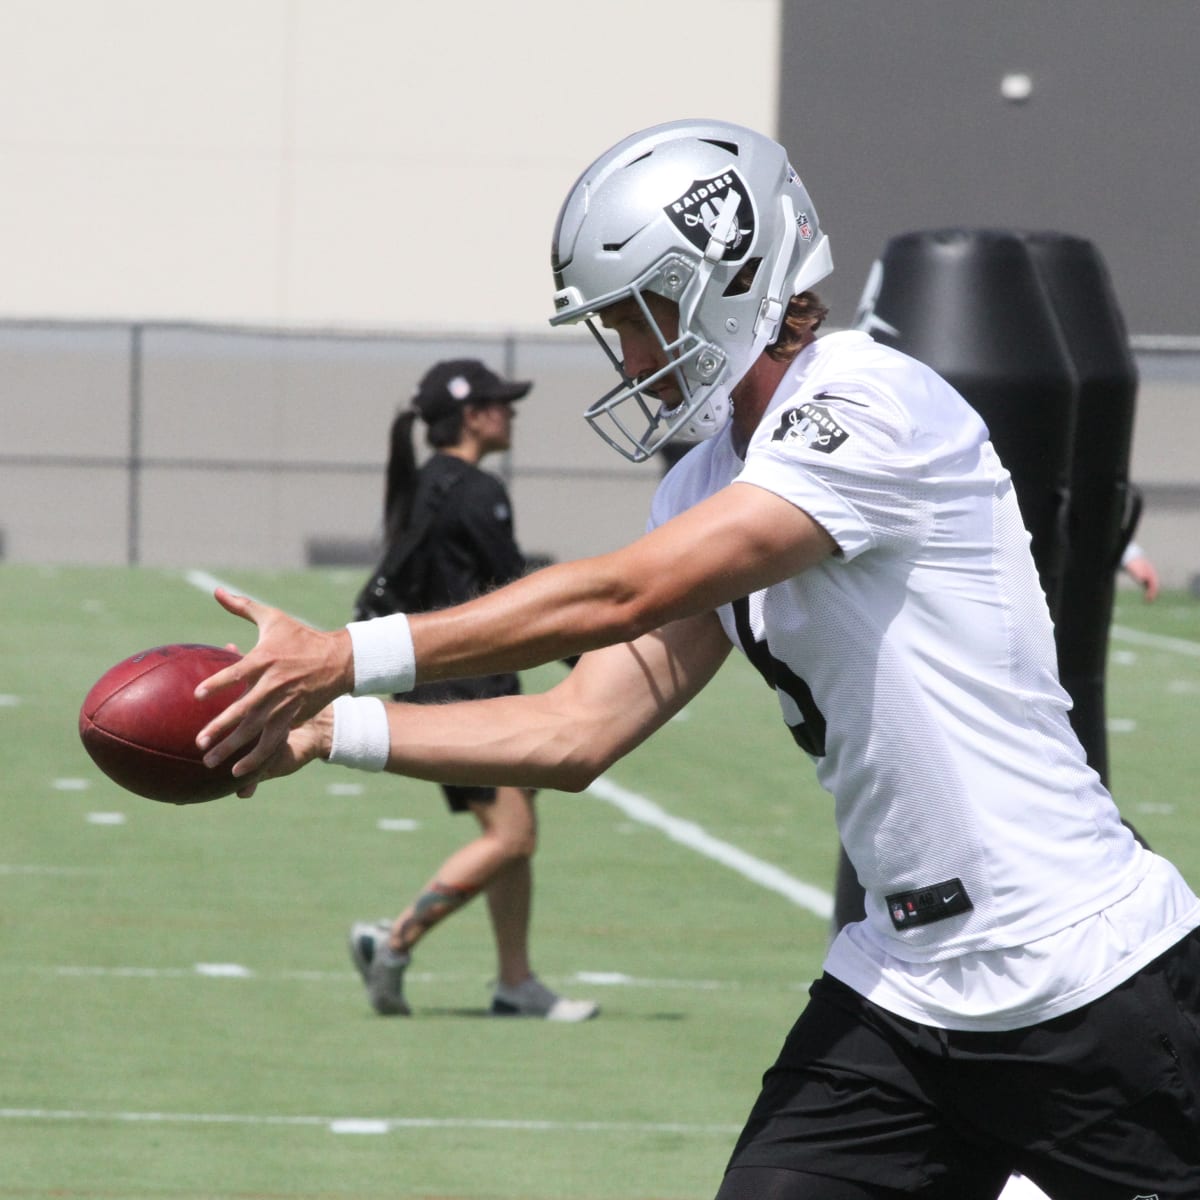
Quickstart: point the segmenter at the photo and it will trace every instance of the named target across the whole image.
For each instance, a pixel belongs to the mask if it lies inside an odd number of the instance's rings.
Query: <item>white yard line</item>
[[[625,788],[603,775],[587,789],[588,793],[613,805],[633,820],[658,829],[673,841],[733,870],[760,887],[777,893],[822,919],[829,919],[834,911],[831,894],[788,874],[779,868],[713,836],[696,823],[673,816],[649,799]]]
[[[1190,657],[1200,658],[1200,644],[1189,640],[1169,637],[1136,630],[1113,624],[1109,633],[1113,639],[1163,650]]]
[[[157,980],[165,981],[202,978],[217,981],[233,981],[242,986],[248,981],[271,983],[287,982],[328,983],[341,987],[357,977],[352,970],[259,970],[240,964],[197,963],[190,966],[90,966],[63,964],[52,966],[9,966],[0,964],[0,975],[22,974],[68,978],[99,978]],[[551,981],[617,989],[710,992],[743,990],[743,985],[737,980],[688,979],[631,976],[622,972],[581,970],[568,975],[548,977]],[[475,973],[446,971],[433,972],[410,970],[405,979],[425,984],[459,983],[477,979]],[[807,989],[808,982],[780,981],[779,988],[787,992]]]
[[[260,1126],[323,1127],[335,1133],[384,1133],[388,1132],[485,1130],[545,1133],[677,1134],[727,1137],[740,1131],[738,1125],[607,1121],[569,1121],[536,1119],[400,1117],[369,1118],[345,1116],[117,1111],[102,1111],[78,1109],[0,1108],[0,1120],[27,1120],[47,1122],[96,1122],[194,1125],[209,1124]]]

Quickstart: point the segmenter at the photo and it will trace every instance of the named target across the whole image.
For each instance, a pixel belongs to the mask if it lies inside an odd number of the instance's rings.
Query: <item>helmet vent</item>
[[[608,242],[602,243],[601,247],[604,252],[608,252],[615,253],[620,251],[631,241],[647,227],[644,225],[633,231],[627,238],[617,242]]]
[[[725,288],[722,294],[725,297],[735,297],[743,295],[750,291],[763,261],[761,257],[755,257],[748,260]]]
[[[737,156],[740,152],[737,143],[720,140],[703,138],[698,140],[708,143],[726,151],[731,154]]]

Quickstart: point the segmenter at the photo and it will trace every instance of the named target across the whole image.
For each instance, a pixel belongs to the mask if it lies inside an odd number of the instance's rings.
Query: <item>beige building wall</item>
[[[720,116],[774,132],[781,0],[613,0],[595,5],[559,0],[523,0],[501,5],[458,0],[0,0],[0,317],[173,319],[356,328],[544,330],[550,306],[549,241],[558,205],[583,166],[620,137],[652,123],[688,116]],[[729,43],[738,45],[736,72],[730,69]]]

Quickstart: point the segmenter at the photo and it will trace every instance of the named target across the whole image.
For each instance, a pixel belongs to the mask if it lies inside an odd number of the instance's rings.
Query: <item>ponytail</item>
[[[384,505],[384,532],[387,543],[394,542],[408,525],[418,480],[418,473],[413,443],[413,427],[417,414],[413,408],[407,408],[398,413],[391,426],[389,455],[386,474]]]

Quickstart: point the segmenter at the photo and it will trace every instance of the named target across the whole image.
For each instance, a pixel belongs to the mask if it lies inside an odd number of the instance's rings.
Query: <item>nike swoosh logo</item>
[[[859,407],[868,408],[868,404],[825,391],[814,394],[814,400],[836,400]]]

